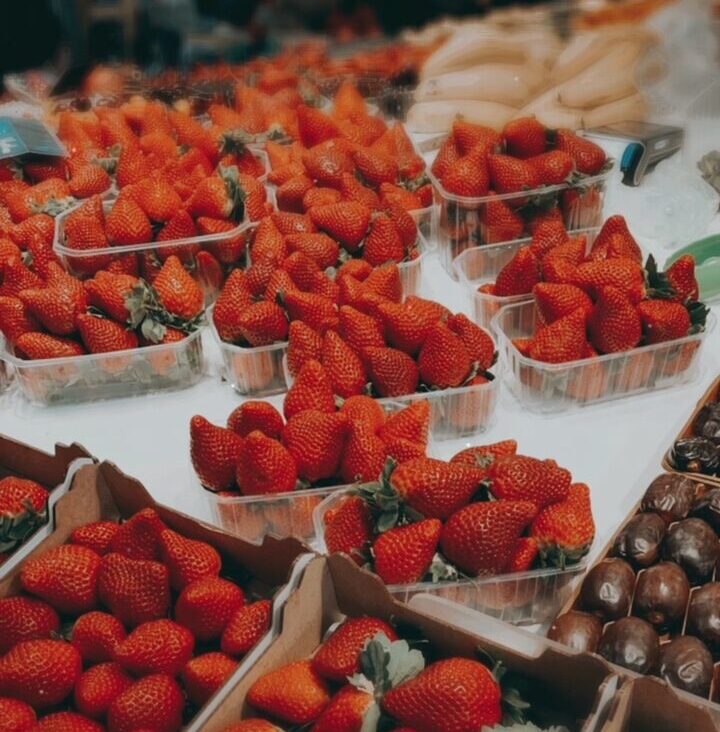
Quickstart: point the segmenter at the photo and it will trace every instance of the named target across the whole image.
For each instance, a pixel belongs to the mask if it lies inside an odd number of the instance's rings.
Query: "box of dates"
[[[663,473],[653,480],[631,514],[618,530],[550,627],[548,637],[574,649],[598,654],[632,677],[658,676],[680,691],[682,695],[718,712],[720,656],[720,541],[720,488],[677,473]]]
[[[81,446],[76,444],[68,446],[59,444],[55,446],[54,454],[50,454],[0,434],[0,579],[9,572],[51,530],[48,524],[48,517],[55,502],[68,491],[76,471],[83,465],[92,463],[91,455]]]
[[[472,613],[473,628],[450,622],[444,608],[440,616],[413,607],[421,598],[406,606],[394,600],[376,577],[360,570],[347,556],[318,557],[307,566],[299,586],[288,598],[278,637],[205,725],[205,731],[305,729],[412,729],[421,732],[443,732],[453,730],[501,729],[524,717],[526,725],[516,729],[596,732],[620,678],[597,656],[573,653],[532,634],[523,633],[497,620]],[[462,612],[462,606],[429,597],[431,604],[443,603]],[[347,726],[335,726],[341,718]]]
[[[283,600],[308,557],[305,546],[293,539],[278,541],[269,538],[258,547],[154,502],[142,485],[109,463],[81,467],[70,489],[54,506],[51,533],[0,582],[0,717],[13,712],[54,728],[116,731],[146,728],[166,731],[201,729],[204,719],[241,678],[274,637]]]

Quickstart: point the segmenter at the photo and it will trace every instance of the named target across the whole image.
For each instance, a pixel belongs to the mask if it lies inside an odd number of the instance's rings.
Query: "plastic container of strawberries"
[[[563,569],[545,568],[516,573],[454,580],[427,581],[410,584],[387,585],[388,590],[398,601],[407,602],[416,595],[423,593],[453,601],[474,610],[513,624],[541,624],[549,622],[569,596],[575,579],[586,571],[588,564],[585,558],[579,562]],[[326,555],[325,534],[325,518],[328,511],[337,509],[350,492],[346,490],[333,492],[316,507],[313,517],[316,550]]]
[[[91,354],[53,359],[25,360],[17,356],[12,348],[5,346],[0,353],[0,360],[11,365],[18,388],[30,402],[40,405],[68,404],[144,394],[151,392],[184,389],[198,382],[204,371],[202,327],[181,341],[109,353]]]
[[[196,254],[203,249],[212,252],[213,248],[241,237],[245,238],[248,242],[257,225],[257,222],[242,222],[230,231],[219,234],[212,234],[173,240],[82,250],[73,249],[65,243],[65,220],[75,207],[60,214],[56,219],[53,249],[59,258],[65,270],[81,280],[91,277],[100,269],[105,269],[110,262],[133,256],[140,258],[149,256],[161,263],[170,254],[178,255],[203,290],[207,304],[214,302],[219,292],[217,281],[203,276],[201,268],[197,267]],[[104,201],[103,206],[106,213],[113,208],[114,201]],[[237,264],[243,267],[246,263],[245,255]]]
[[[700,371],[700,355],[703,344],[714,328],[716,320],[714,313],[708,314],[704,331],[678,339],[587,359],[555,364],[541,362],[522,355],[513,344],[513,339],[531,337],[536,331],[537,315],[533,300],[504,306],[493,318],[492,325],[504,365],[506,384],[523,407],[533,412],[544,413],[557,413],[580,407],[653,391],[685,385],[695,380]]]
[[[521,215],[526,225],[539,213],[554,205],[560,205],[566,229],[570,232],[597,226],[601,223],[606,183],[613,166],[609,166],[605,171],[595,176],[584,178],[576,183],[567,183],[507,194],[498,194],[480,197],[464,197],[449,193],[428,166],[427,172],[434,188],[437,210],[436,232],[438,252],[441,263],[451,277],[458,279],[452,262],[464,251],[472,247],[497,243],[488,237],[488,231],[484,220],[487,216],[488,204],[497,203],[503,204]]]
[[[474,321],[483,328],[489,329],[493,316],[504,306],[532,300],[532,293],[502,297],[478,291],[479,286],[488,283],[494,283],[499,273],[514,257],[519,249],[530,244],[533,238],[527,238],[466,249],[453,261],[453,268],[459,281],[467,290],[471,303]],[[575,231],[569,233],[570,237],[584,235],[587,239],[587,251],[589,251],[599,230],[599,226]]]

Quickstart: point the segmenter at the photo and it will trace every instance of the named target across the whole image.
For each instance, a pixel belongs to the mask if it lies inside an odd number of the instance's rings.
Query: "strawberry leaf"
[[[669,280],[666,273],[659,271],[656,260],[652,254],[649,254],[645,265],[646,293],[647,297],[651,299],[671,299],[676,296],[676,292]]]

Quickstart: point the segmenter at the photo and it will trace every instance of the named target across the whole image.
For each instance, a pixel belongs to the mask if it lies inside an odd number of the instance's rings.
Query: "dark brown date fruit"
[[[640,618],[632,617],[626,617],[614,622],[605,629],[598,648],[598,653],[610,662],[641,674],[648,674],[653,672],[657,667],[660,651],[659,636],[650,624]]]
[[[696,436],[705,438],[717,445],[720,445],[720,405],[718,402],[707,404],[701,408],[696,417],[693,426],[693,432]]]
[[[687,620],[687,633],[698,637],[715,653],[720,652],[720,582],[711,582],[691,594]]]
[[[686,476],[675,474],[663,474],[654,479],[644,494],[641,504],[641,511],[659,514],[667,524],[686,518],[689,512],[696,495],[698,484]]]
[[[584,612],[572,610],[556,618],[548,632],[548,638],[579,652],[595,652],[602,634],[602,622],[597,616]]]
[[[633,605],[633,614],[647,621],[659,631],[664,631],[676,625],[682,621],[688,601],[690,589],[690,584],[683,570],[676,564],[672,562],[663,562],[645,570],[638,574]]]
[[[639,513],[626,524],[617,536],[613,547],[612,554],[629,562],[636,568],[642,568],[647,567],[657,562],[660,556],[661,546],[666,530],[666,523],[657,513]]]
[[[716,475],[720,467],[720,453],[717,447],[712,441],[702,437],[690,437],[677,440],[670,451],[669,459],[674,468],[684,472],[701,473],[707,475]]]
[[[711,653],[702,641],[692,636],[682,636],[676,638],[666,645],[661,646],[659,669],[659,675],[671,685],[702,697],[708,697],[713,676],[713,659]]]
[[[720,554],[720,543],[717,536],[710,525],[701,519],[689,518],[672,525],[668,530],[663,543],[663,557],[679,564],[686,573],[691,583],[700,583],[709,580]]]
[[[598,616],[605,621],[614,620],[627,615],[631,603],[635,581],[635,575],[629,564],[621,559],[612,558],[604,560],[591,569],[583,582],[581,590],[581,597],[582,609]]]
[[[716,533],[720,533],[720,488],[710,488],[695,500],[690,512],[690,516],[704,520],[713,528]]]

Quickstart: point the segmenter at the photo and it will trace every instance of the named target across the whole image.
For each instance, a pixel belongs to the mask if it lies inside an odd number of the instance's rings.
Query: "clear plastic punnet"
[[[425,593],[451,600],[472,609],[514,624],[542,624],[551,620],[564,602],[569,598],[574,580],[585,572],[588,562],[584,559],[578,563],[562,569],[547,568],[518,573],[452,580],[430,581],[401,585],[388,585],[387,589],[397,599],[407,603],[416,594]],[[350,493],[346,490],[335,492],[320,503],[314,513],[316,548],[322,553],[327,553],[324,537],[325,531],[325,518],[328,511],[336,509]]]
[[[492,322],[504,368],[506,382],[511,391],[524,407],[534,412],[547,413],[566,411],[570,409],[643,393],[687,384],[698,376],[700,368],[700,354],[704,341],[714,328],[715,316],[709,313],[704,331],[675,340],[639,347],[631,350],[563,363],[546,363],[523,356],[513,343],[514,339],[531,337],[537,329],[537,315],[533,300],[504,306],[494,317]]]
[[[184,389],[198,382],[204,371],[201,328],[180,341],[121,351],[39,360],[25,360],[16,355],[10,347],[4,346],[0,352],[0,359],[11,366],[18,388],[30,402],[41,405],[66,404],[137,395],[158,391]]]

